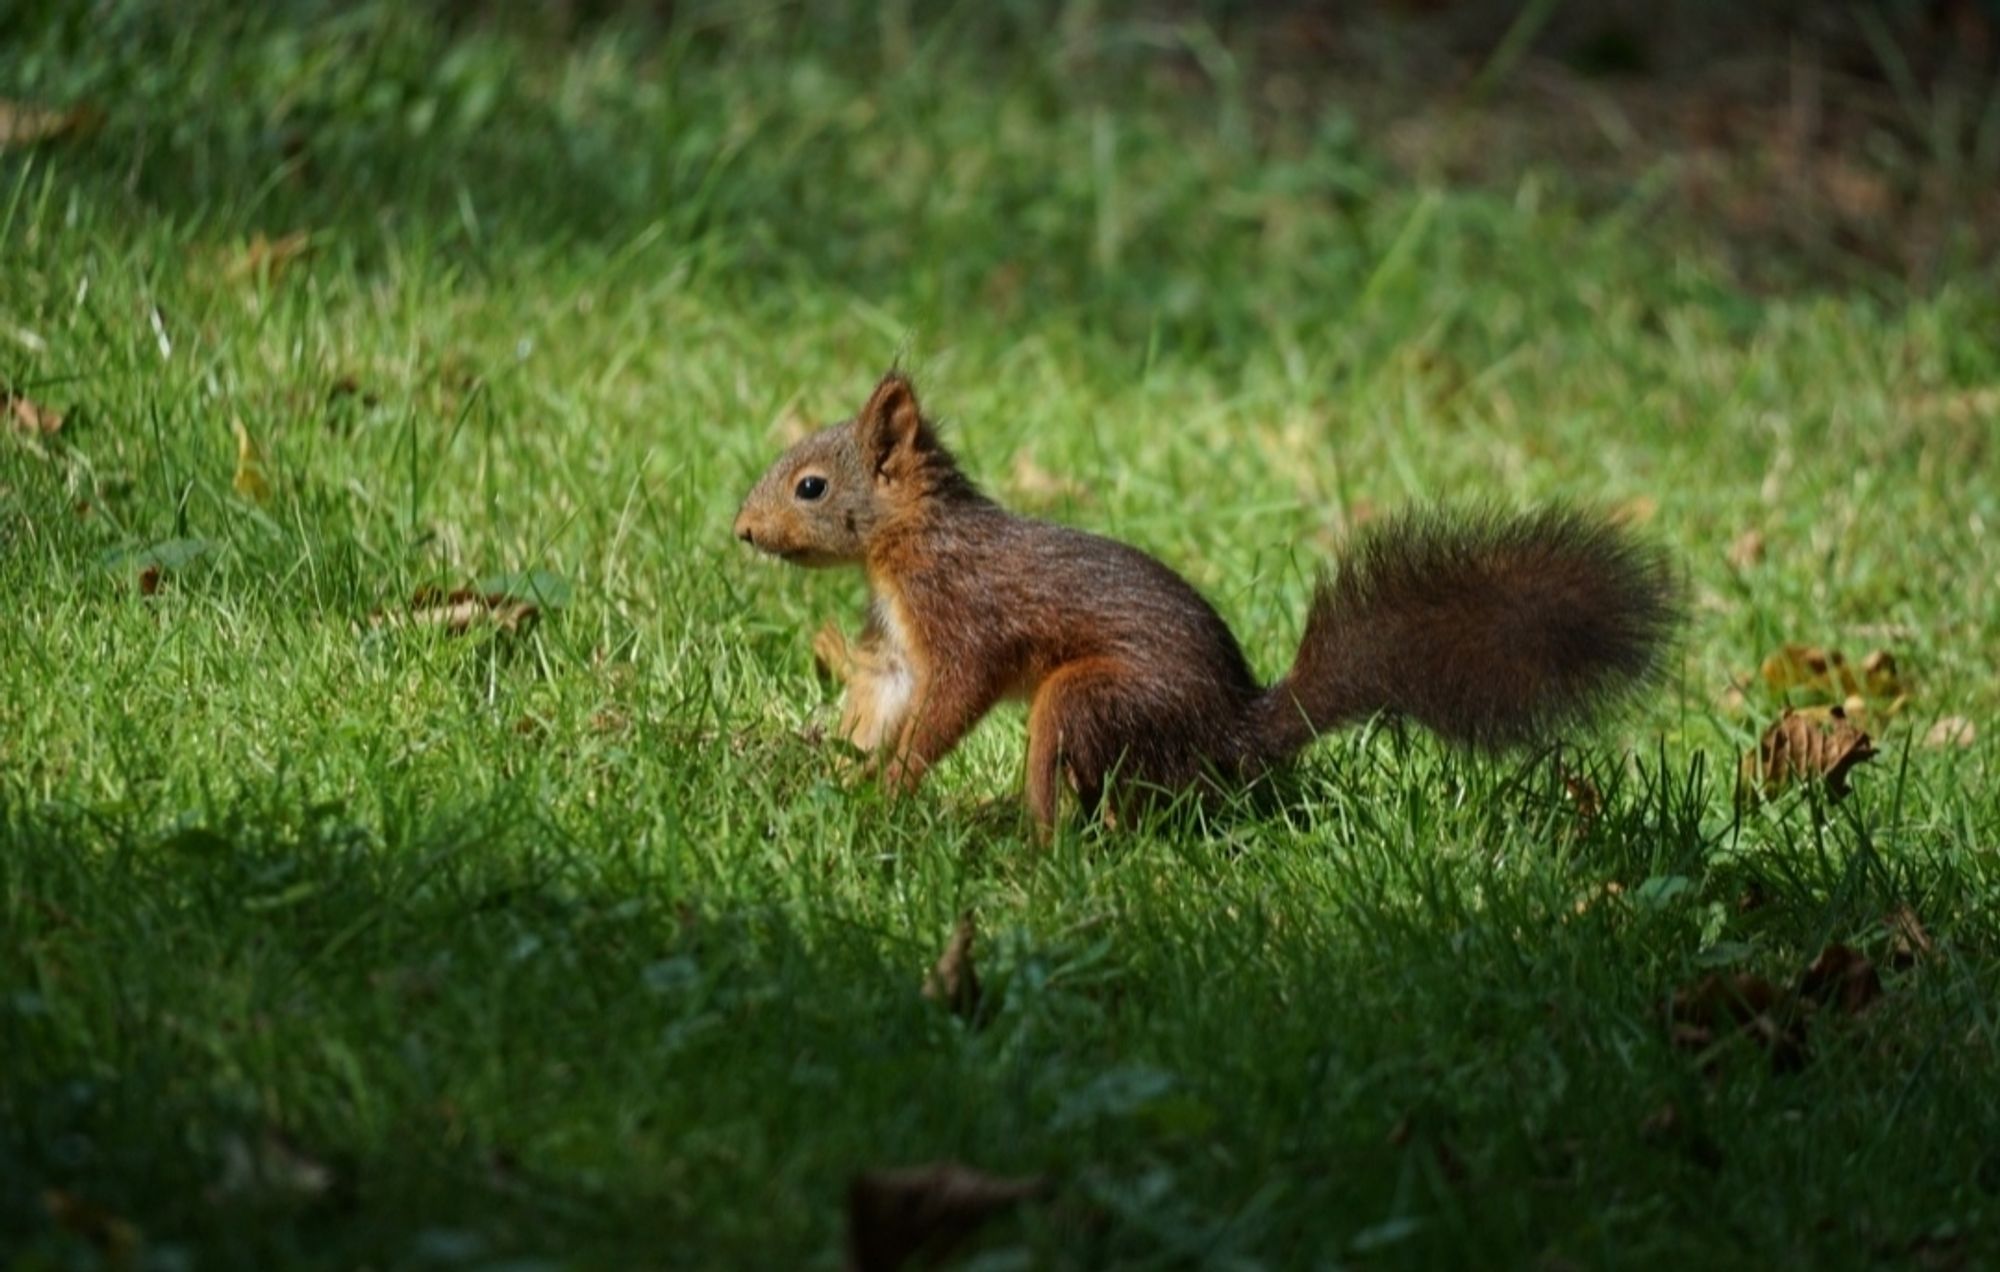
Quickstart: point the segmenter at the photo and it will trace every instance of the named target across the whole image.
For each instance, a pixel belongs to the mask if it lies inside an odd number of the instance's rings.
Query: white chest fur
[[[898,604],[892,598],[877,596],[872,604],[873,630],[860,647],[853,676],[848,683],[841,724],[842,734],[860,750],[872,752],[894,742],[914,705],[917,689],[916,662],[907,623]]]

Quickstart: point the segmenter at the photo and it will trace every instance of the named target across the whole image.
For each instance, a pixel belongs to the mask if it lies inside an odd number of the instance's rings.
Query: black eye
[[[827,484],[825,478],[814,474],[800,479],[795,488],[795,494],[800,500],[811,501],[819,499],[825,494]]]

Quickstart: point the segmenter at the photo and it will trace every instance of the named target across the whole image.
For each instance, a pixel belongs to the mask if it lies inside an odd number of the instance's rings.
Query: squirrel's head
[[[764,474],[745,499],[733,525],[736,536],[761,551],[807,567],[861,562],[879,525],[923,506],[928,499],[965,484],[924,418],[913,386],[906,376],[894,370],[883,378],[855,419],[823,429],[790,447]]]

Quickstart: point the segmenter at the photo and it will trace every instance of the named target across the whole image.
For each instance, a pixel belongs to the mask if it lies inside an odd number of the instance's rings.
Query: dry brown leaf
[[[1051,503],[1066,499],[1082,501],[1088,497],[1088,489],[1081,482],[1054,474],[1043,468],[1026,451],[1017,455],[1011,474],[1011,488],[1028,502]]]
[[[850,1181],[847,1199],[848,1225],[848,1267],[854,1272],[892,1272],[916,1256],[934,1262],[942,1259],[989,1219],[1047,1191],[1047,1181],[1043,1177],[1000,1178],[952,1161],[909,1168],[863,1172]]]
[[[1921,394],[1909,400],[1906,408],[1909,413],[1921,419],[1936,419],[1962,425],[1983,422],[2000,421],[2000,386],[1986,386]]]
[[[137,578],[137,585],[142,595],[151,596],[158,592],[163,576],[161,566],[157,561],[148,564],[139,571]]]
[[[1949,716],[1937,720],[1923,737],[1923,746],[1933,749],[1951,747],[1967,748],[1973,745],[1977,732],[1975,725],[1965,717]]]
[[[1859,695],[1850,695],[1842,703],[1795,707],[1790,709],[1793,715],[1821,728],[1831,728],[1837,722],[1843,720],[1857,728],[1867,727],[1869,710],[1867,700]]]
[[[1577,823],[1575,833],[1586,836],[1603,809],[1603,797],[1596,785],[1585,775],[1565,770],[1560,773],[1565,791],[1575,808]]]
[[[242,497],[258,504],[267,503],[271,492],[264,458],[260,449],[240,419],[232,422],[238,446],[237,462],[232,482],[233,489]]]
[[[976,1017],[983,992],[972,959],[972,948],[977,933],[974,913],[967,911],[961,915],[945,948],[923,982],[923,997],[947,1007],[956,1015],[969,1021]]]
[[[617,736],[629,731],[631,723],[629,715],[618,707],[604,707],[593,713],[588,722],[589,730],[595,734]]]
[[[261,232],[256,233],[239,249],[230,254],[224,265],[224,276],[233,282],[255,279],[276,282],[291,265],[308,256],[314,249],[310,233],[303,231],[294,231],[271,240]]]
[[[372,628],[395,628],[404,626],[439,627],[454,635],[464,634],[478,627],[490,626],[503,632],[514,633],[531,628],[539,616],[539,606],[501,592],[483,593],[471,588],[460,588],[447,593],[433,586],[425,586],[414,595],[407,612],[380,610],[370,615],[369,623]]]
[[[1715,705],[1718,709],[1731,714],[1741,713],[1749,706],[1749,700],[1742,683],[1731,682],[1715,697]]]
[[[1762,532],[1751,527],[1738,535],[1729,548],[1727,558],[1730,565],[1739,571],[1748,569],[1761,561],[1765,552],[1765,538]]]
[[[61,430],[64,422],[63,415],[22,395],[0,391],[0,408],[4,408],[5,417],[16,431],[32,436],[52,436]]]
[[[1667,1014],[1670,1042],[1680,1049],[1706,1053],[1721,1040],[1737,1035],[1745,1036],[1768,1052],[1775,1072],[1792,1072],[1802,1067],[1807,1057],[1805,1019],[1799,1014],[1784,1011],[1784,995],[1767,980],[1752,973],[1710,973],[1691,986],[1676,991],[1669,1000]]]
[[[1875,1003],[1882,995],[1882,986],[1875,968],[1863,955],[1842,943],[1827,946],[1803,974],[1799,986],[1799,995],[1824,1007],[1837,1007],[1847,1015],[1858,1015]]]
[[[1852,221],[1879,221],[1894,213],[1896,202],[1894,189],[1883,176],[1835,155],[1821,156],[1816,168],[1819,189],[1831,207]]]
[[[1847,720],[1843,709],[1833,708],[1824,719],[1789,709],[1764,733],[1757,750],[1742,757],[1743,788],[1771,796],[1794,780],[1822,778],[1832,801],[1843,799],[1848,793],[1848,771],[1855,765],[1872,759],[1876,752],[1870,737]]]
[[[1655,496],[1641,494],[1614,503],[1608,510],[1609,519],[1614,523],[1632,527],[1642,527],[1653,521],[1658,514],[1659,502]]]
[[[1766,658],[1759,671],[1770,690],[1781,695],[1792,690],[1803,690],[1822,698],[1842,698],[1860,691],[1861,685],[1840,651],[1789,642],[1779,651]]]
[[[1587,891],[1574,902],[1573,909],[1575,914],[1580,916],[1588,912],[1595,906],[1603,902],[1617,900],[1624,891],[1622,883],[1616,880],[1610,880]]]
[[[107,1267],[122,1269],[132,1265],[140,1243],[140,1235],[136,1227],[127,1220],[98,1205],[65,1190],[52,1188],[44,1191],[41,1198],[44,1210],[53,1223],[83,1240],[97,1250]]]
[[[1894,715],[1906,706],[1909,698],[1894,655],[1882,648],[1865,655],[1857,672],[1841,651],[1790,642],[1763,661],[1759,672],[1771,692],[1782,697],[1796,692],[1821,703],[1843,701],[1851,715],[1864,699],[1876,703],[1875,714],[1884,717]]]
[[[83,136],[95,130],[102,122],[102,113],[89,105],[79,105],[66,108],[51,108],[0,98],[0,150],[24,147],[72,135]]]
[[[1906,969],[1920,960],[1932,957],[1934,953],[1934,944],[1918,917],[1908,904],[1898,905],[1883,918],[1883,925],[1890,935],[1891,964],[1899,969]]]
[[[1902,695],[1904,691],[1894,657],[1889,651],[1877,649],[1865,656],[1862,665],[1863,691],[1873,698],[1894,699]]]

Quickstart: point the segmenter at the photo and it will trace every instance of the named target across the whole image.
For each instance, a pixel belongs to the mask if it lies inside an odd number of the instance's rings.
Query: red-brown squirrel
[[[1120,790],[1172,791],[1254,779],[1330,729],[1383,712],[1407,717],[1458,743],[1504,747],[1581,718],[1658,671],[1678,610],[1667,561],[1601,521],[1559,508],[1517,516],[1416,511],[1368,528],[1319,584],[1293,668],[1272,686],[1261,686],[1226,623],[1188,582],[1145,552],[1107,538],[1011,514],[979,491],[941,444],[906,375],[890,372],[855,418],[806,437],[777,460],[746,497],[734,533],[761,551],[803,566],[861,565],[872,593],[861,637],[852,643],[830,622],[813,641],[818,662],[847,687],[840,729],[894,790],[912,786],[1003,698],[1028,701],[1027,805],[1039,835],[1054,828],[1063,784],[1095,812],[1114,773]]]

